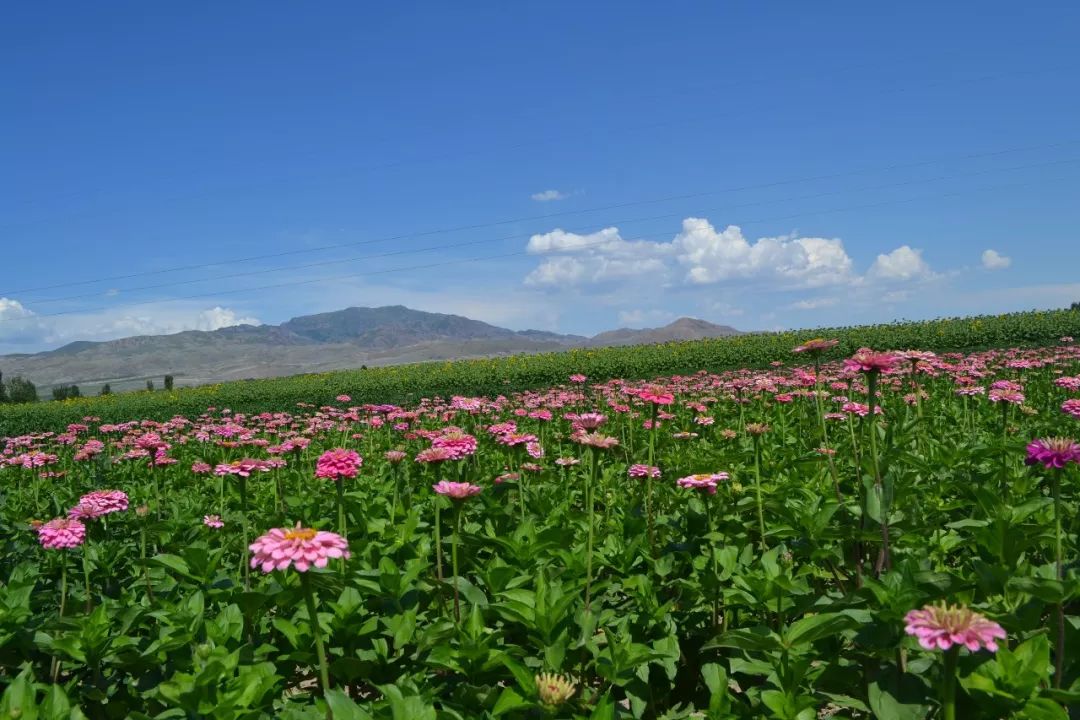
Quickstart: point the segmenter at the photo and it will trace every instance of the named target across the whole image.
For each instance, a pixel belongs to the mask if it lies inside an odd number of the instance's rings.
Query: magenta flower
[[[315,477],[333,480],[340,480],[346,478],[354,478],[363,463],[362,457],[355,450],[336,448],[324,452],[317,461]]]
[[[792,353],[808,353],[812,355],[819,354],[839,344],[839,340],[833,339],[828,339],[814,338],[792,349]]]
[[[1080,399],[1069,399],[1064,402],[1061,407],[1062,411],[1075,418],[1080,419]]]
[[[892,369],[900,361],[896,355],[890,353],[876,352],[868,348],[861,348],[850,358],[843,361],[846,370],[868,373],[884,372]]]
[[[82,496],[78,504],[69,511],[69,517],[77,519],[92,519],[116,512],[127,510],[129,505],[128,496],[123,491],[115,490],[97,490]]]
[[[1029,465],[1041,464],[1046,468],[1063,469],[1069,462],[1080,463],[1080,444],[1070,439],[1058,437],[1036,439],[1027,446],[1027,456],[1025,463]]]
[[[475,454],[478,446],[477,438],[460,430],[451,430],[431,439],[432,447],[446,450],[452,454],[452,459],[461,459]]]
[[[433,490],[438,494],[448,497],[454,500],[463,500],[476,495],[482,491],[481,487],[465,482],[454,482],[443,480],[432,486]]]
[[[658,405],[671,405],[674,401],[674,395],[663,387],[655,385],[650,385],[632,392],[635,395],[641,400]]]
[[[203,519],[203,524],[209,528],[218,529],[222,528],[224,524],[219,515],[214,514],[212,515],[205,515]]]
[[[325,567],[331,558],[346,558],[350,557],[346,540],[335,533],[304,528],[298,523],[295,528],[286,529],[276,528],[270,530],[249,546],[252,553],[250,564],[252,568],[259,567],[265,574],[277,570],[284,570],[292,566],[299,572],[306,572],[313,566],[319,568]]]
[[[706,491],[710,494],[716,494],[719,482],[729,479],[729,474],[725,472],[719,472],[717,473],[711,473],[697,474],[681,478],[677,480],[677,486],[687,489],[693,489]]]
[[[973,652],[984,648],[995,653],[998,648],[996,640],[1005,639],[1006,634],[1002,626],[963,606],[929,605],[919,610],[912,610],[905,615],[905,632],[917,638],[920,645],[927,650],[948,650],[955,645],[961,645]]]
[[[40,544],[47,549],[61,549],[79,547],[85,540],[86,528],[78,519],[61,517],[51,520],[37,528]]]

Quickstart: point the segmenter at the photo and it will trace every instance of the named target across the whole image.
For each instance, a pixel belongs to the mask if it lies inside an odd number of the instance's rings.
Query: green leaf
[[[811,643],[823,638],[838,634],[843,631],[857,627],[859,623],[852,617],[843,613],[823,613],[802,618],[789,626],[785,634],[785,640],[788,647],[804,644]]]
[[[605,693],[599,700],[594,708],[593,712],[589,715],[589,720],[615,720],[615,705],[609,693]]]
[[[33,720],[38,719],[38,708],[36,702],[32,671],[28,664],[25,669],[12,681],[0,699],[0,718],[6,719]]]
[[[922,678],[908,674],[900,675],[894,671],[882,675],[870,684],[868,694],[869,704],[876,720],[924,720],[930,708],[928,700],[928,690]]]
[[[326,691],[325,699],[335,720],[371,720],[372,716],[366,711],[359,706],[342,691],[337,689],[332,688]]]
[[[517,691],[510,687],[505,687],[500,695],[491,713],[497,717],[503,714],[519,708],[529,707],[532,703],[521,696]]]
[[[1047,698],[1034,698],[1026,703],[1021,712],[1020,717],[1026,718],[1030,720],[1069,720],[1069,716],[1063,708],[1056,702]]]
[[[733,630],[729,631],[706,643],[702,649],[711,649],[726,647],[749,651],[774,651],[782,649],[779,637],[767,628],[760,626],[754,628]]]

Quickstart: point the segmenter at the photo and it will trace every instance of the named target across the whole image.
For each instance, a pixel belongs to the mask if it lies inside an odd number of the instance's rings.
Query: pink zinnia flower
[[[636,478],[642,478],[646,477],[657,478],[661,476],[661,472],[658,467],[641,464],[632,464],[628,470],[628,476]]]
[[[587,430],[593,430],[598,428],[606,422],[607,418],[604,414],[593,412],[579,414],[573,424]]]
[[[812,355],[821,353],[839,344],[839,340],[833,339],[828,339],[814,338],[792,349],[792,353],[808,353]]]
[[[1023,393],[1015,390],[1005,390],[991,389],[988,395],[989,400],[994,403],[1003,402],[1013,404],[1020,404],[1024,402],[1025,397]]]
[[[703,490],[711,494],[717,493],[717,486],[719,482],[729,479],[729,474],[725,472],[719,472],[717,473],[711,473],[697,474],[681,478],[677,481],[677,485],[681,488]]]
[[[362,457],[354,450],[338,448],[326,451],[318,458],[315,477],[336,480],[356,477],[358,470],[363,464]]]
[[[80,519],[92,519],[116,512],[127,510],[129,505],[128,495],[122,491],[116,490],[99,490],[83,495],[80,499],[78,504],[69,511],[69,517]]]
[[[77,519],[60,517],[41,525],[37,528],[40,544],[47,549],[61,549],[79,547],[85,540],[86,527]]]
[[[212,470],[211,466],[207,463],[201,461],[197,461],[192,464],[191,469],[192,473],[197,474],[209,474]]]
[[[912,610],[905,615],[905,633],[917,637],[920,645],[927,650],[948,650],[955,645],[962,645],[973,652],[984,648],[995,653],[998,648],[996,641],[1007,637],[1004,629],[998,624],[963,606],[929,605],[920,610]]]
[[[674,395],[663,387],[655,385],[651,385],[637,390],[630,393],[635,395],[641,400],[652,403],[656,405],[671,405],[674,401]]]
[[[577,458],[573,457],[560,457],[555,460],[556,465],[564,467],[574,466],[580,464],[581,461]]]
[[[573,374],[569,376],[569,381],[573,383],[580,384],[586,382],[587,378],[585,375],[579,374]]]
[[[571,437],[572,440],[584,445],[600,449],[609,449],[619,445],[619,439],[598,433],[577,433]]]
[[[868,348],[861,348],[852,357],[844,361],[845,369],[867,373],[884,372],[892,369],[899,360],[897,356],[890,353],[876,352]]]
[[[330,558],[346,558],[350,557],[346,540],[335,533],[304,528],[298,523],[296,527],[288,529],[273,528],[250,545],[252,556],[250,563],[252,568],[259,567],[265,574],[277,570],[285,570],[292,566],[299,572],[306,572],[312,567],[324,568]]]
[[[438,494],[448,497],[455,500],[463,500],[478,494],[482,491],[481,487],[465,482],[454,482],[443,480],[432,486],[433,490]]]
[[[1080,463],[1080,444],[1070,439],[1058,437],[1053,437],[1042,439],[1036,439],[1027,446],[1027,453],[1026,464],[1031,465],[1041,464],[1046,468],[1063,469],[1069,462]]]
[[[343,403],[347,403],[351,401],[351,397],[346,394],[342,394],[335,397],[336,401]]]
[[[452,430],[445,433],[432,439],[432,447],[445,449],[452,453],[454,459],[461,459],[473,455],[476,451],[478,446],[477,439],[473,436],[459,430]]]
[[[384,455],[385,459],[392,464],[397,464],[403,461],[407,456],[405,452],[398,450],[389,450]]]
[[[208,527],[216,529],[222,528],[224,524],[219,515],[214,514],[212,515],[205,515],[203,519],[203,524]]]
[[[1075,418],[1080,419],[1080,399],[1069,399],[1064,402],[1061,407],[1062,411]]]
[[[419,463],[438,463],[457,459],[455,454],[450,448],[432,447],[424,450],[416,455],[415,461]]]

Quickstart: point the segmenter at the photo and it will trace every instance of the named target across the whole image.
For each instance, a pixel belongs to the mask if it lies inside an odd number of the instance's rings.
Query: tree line
[[[40,399],[37,387],[33,382],[20,376],[16,376],[6,380],[0,371],[0,404],[17,404],[38,402]],[[84,397],[79,385],[72,383],[66,383],[53,386],[51,392],[53,400],[63,400]],[[163,377],[163,385],[165,390],[172,390],[174,386],[174,378],[171,374]],[[112,394],[111,383],[104,383],[99,390],[98,395],[103,396]],[[146,391],[155,391],[155,386],[153,380],[149,379],[146,382]]]

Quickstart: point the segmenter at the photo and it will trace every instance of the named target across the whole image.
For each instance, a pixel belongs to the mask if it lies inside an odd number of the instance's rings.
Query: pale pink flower
[[[203,519],[203,524],[208,527],[215,529],[223,528],[224,524],[219,515],[214,514],[212,515],[205,515]]]
[[[391,450],[385,452],[384,456],[386,460],[392,464],[397,464],[403,461],[407,456],[405,452],[398,450]]]
[[[717,473],[711,473],[697,474],[681,478],[677,480],[677,485],[681,488],[702,490],[706,491],[710,494],[715,494],[719,482],[729,479],[729,474],[725,472],[719,472]]]
[[[807,341],[800,345],[792,349],[792,353],[807,353],[812,355],[819,354],[839,344],[839,340],[833,339],[826,339],[816,338]]]
[[[1080,399],[1069,399],[1064,402],[1061,407],[1061,410],[1067,414],[1075,418],[1080,419]]]
[[[650,466],[643,464],[634,464],[629,467],[628,472],[629,477],[638,478],[650,477],[651,478],[657,478],[661,476],[661,472],[659,468],[654,466]]]
[[[444,433],[432,439],[432,447],[445,449],[451,453],[454,459],[461,459],[473,455],[476,451],[478,446],[477,439],[473,436],[462,431],[454,429]]]
[[[868,348],[861,348],[850,358],[844,361],[845,370],[868,373],[883,372],[893,369],[900,359],[895,355],[890,353],[876,352]]]
[[[573,374],[569,376],[569,381],[576,384],[581,384],[586,382],[587,378],[585,375],[579,374]]]
[[[910,610],[905,617],[905,632],[917,638],[920,645],[927,650],[948,650],[955,645],[961,645],[973,652],[984,648],[992,652],[998,651],[997,640],[1005,639],[1006,633],[1000,625],[963,606],[929,605],[919,610]]]
[[[249,546],[252,553],[250,564],[252,568],[259,567],[265,574],[277,570],[284,570],[292,566],[299,572],[306,572],[313,566],[319,568],[326,567],[330,558],[350,558],[346,539],[335,533],[304,528],[298,523],[295,528],[284,529],[276,528],[270,530]]]
[[[335,397],[336,401],[342,403],[347,403],[351,401],[351,397],[346,394],[342,394]]]
[[[674,394],[662,387],[657,385],[651,385],[629,392],[642,400],[657,405],[671,405],[674,401]]]
[[[197,474],[209,474],[212,470],[211,466],[207,462],[197,461],[192,464],[191,469],[192,473]]]
[[[465,482],[454,482],[443,480],[432,486],[433,490],[438,494],[448,497],[455,500],[463,500],[478,494],[482,491],[481,487]]]
[[[129,505],[128,496],[123,491],[115,490],[97,490],[82,496],[78,504],[69,511],[69,517],[80,519],[92,519],[116,512],[127,510]]]
[[[598,428],[604,424],[607,420],[607,416],[603,414],[594,412],[588,412],[579,414],[574,422],[575,426],[588,430],[593,430]]]
[[[40,544],[47,549],[61,549],[79,547],[85,540],[86,528],[78,519],[60,517],[41,525],[37,528]]]

